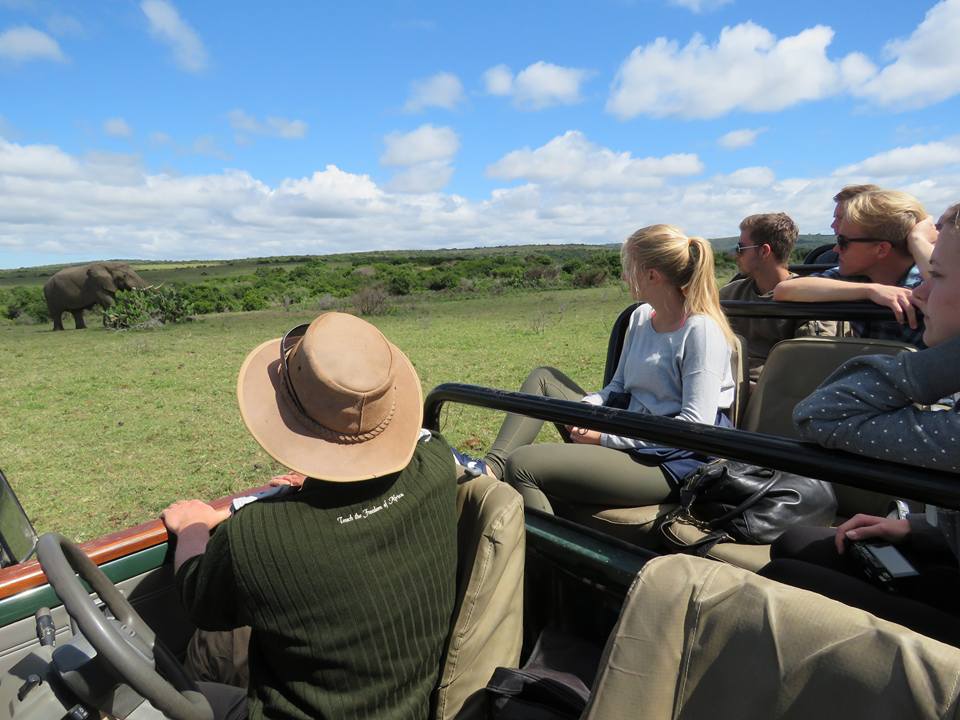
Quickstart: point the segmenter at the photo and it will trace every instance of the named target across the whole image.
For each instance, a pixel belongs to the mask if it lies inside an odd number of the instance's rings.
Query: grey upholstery
[[[507,484],[485,475],[472,479],[461,473],[457,495],[458,523],[458,563],[457,596],[448,646],[434,700],[433,720],[483,718],[483,690],[497,666],[513,667],[518,664],[522,641],[523,583],[525,548],[525,531],[523,505],[520,495]]]

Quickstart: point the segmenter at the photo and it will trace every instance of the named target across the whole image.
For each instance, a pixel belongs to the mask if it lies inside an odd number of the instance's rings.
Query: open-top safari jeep
[[[959,717],[960,651],[807,592],[779,586],[733,565],[681,555],[664,556],[644,546],[642,522],[610,520],[611,508],[570,509],[584,524],[523,509],[516,494],[504,485],[483,477],[461,482],[457,508],[460,513],[458,603],[433,708],[435,718],[485,718],[486,696],[482,690],[497,665],[517,666],[545,627],[558,628],[604,650],[596,677],[583,678],[593,689],[589,706],[569,716],[586,718]],[[167,536],[157,521],[77,546],[50,534],[39,540],[40,562],[26,560],[36,537],[4,479],[0,504],[0,536],[5,566],[0,572],[0,720],[91,716],[94,711],[121,718],[207,719],[210,712],[178,665],[193,630],[175,595]],[[841,487],[960,509],[960,488],[955,475],[876,461],[800,443],[764,419],[750,430],[719,428],[467,385],[438,386],[426,399],[425,425],[437,429],[444,403],[459,402],[636,437],[821,478]],[[755,394],[792,407],[788,390],[761,381]],[[850,308],[806,308],[806,315],[849,317]],[[92,598],[80,578],[97,592]],[[764,312],[796,312],[767,307]]]

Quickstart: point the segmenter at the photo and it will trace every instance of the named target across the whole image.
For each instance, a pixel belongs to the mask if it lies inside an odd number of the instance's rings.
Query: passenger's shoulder
[[[647,303],[641,303],[632,313],[630,319],[630,325],[635,326],[647,322],[653,314],[653,307]]]
[[[751,295],[751,288],[752,282],[751,278],[742,278],[731,281],[719,288],[719,295],[721,299],[742,299]]]

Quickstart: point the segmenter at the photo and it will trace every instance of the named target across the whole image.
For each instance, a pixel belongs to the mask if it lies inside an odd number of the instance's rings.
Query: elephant
[[[83,312],[97,304],[106,309],[114,304],[114,296],[117,291],[147,287],[147,283],[126,263],[114,262],[99,262],[84,265],[65,268],[54,274],[45,284],[43,289],[49,312],[54,324],[53,330],[63,330],[62,313],[69,310],[74,317],[76,329],[85,329]]]

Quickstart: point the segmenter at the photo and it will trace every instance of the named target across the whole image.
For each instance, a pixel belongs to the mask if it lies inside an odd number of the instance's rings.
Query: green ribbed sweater
[[[181,598],[196,626],[209,630],[221,630],[251,625],[249,718],[426,720],[431,692],[437,681],[454,602],[456,563],[456,482],[451,450],[442,438],[436,435],[420,442],[409,465],[398,474],[359,483],[331,483],[309,479],[295,495],[256,502],[244,507],[213,534],[204,554],[186,562],[176,576]]]

